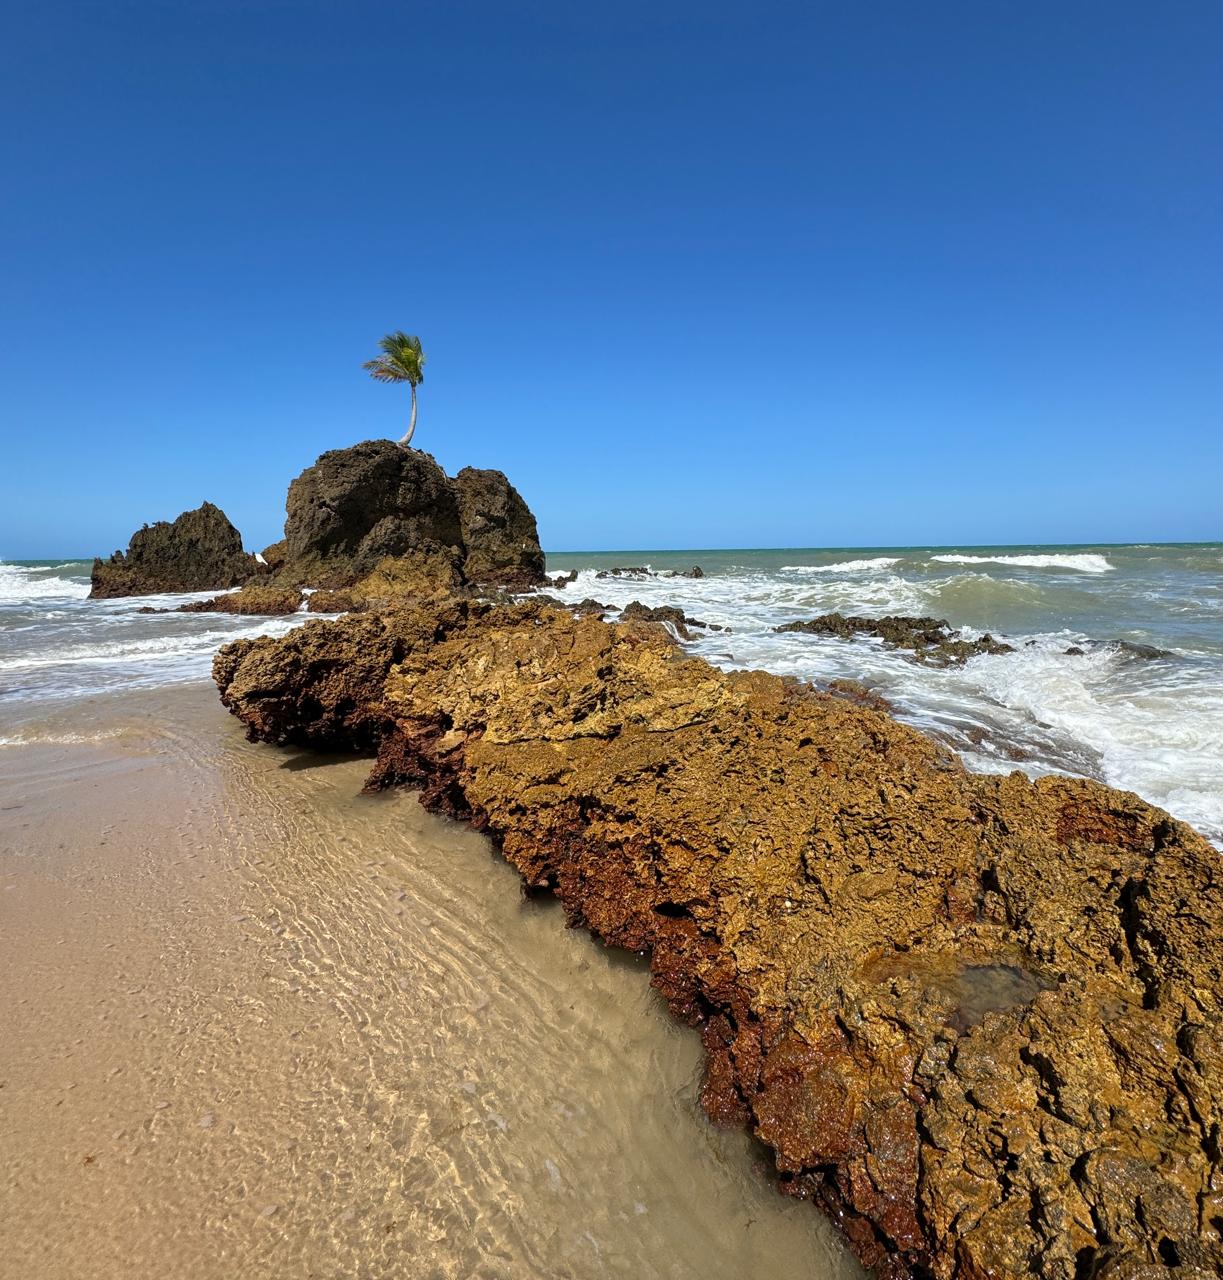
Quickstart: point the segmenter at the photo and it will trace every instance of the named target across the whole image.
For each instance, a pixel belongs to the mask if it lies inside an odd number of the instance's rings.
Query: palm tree
[[[411,415],[408,430],[398,443],[405,448],[410,444],[415,430],[417,418],[417,403],[416,388],[424,379],[423,367],[426,359],[419,337],[397,331],[382,338],[379,345],[383,354],[363,365],[373,378],[381,382],[396,383],[408,382],[411,387]]]

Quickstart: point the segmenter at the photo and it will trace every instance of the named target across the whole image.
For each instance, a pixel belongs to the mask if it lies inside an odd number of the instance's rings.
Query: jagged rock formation
[[[727,627],[685,615],[683,610],[675,606],[666,605],[649,607],[638,601],[631,601],[623,607],[620,613],[620,621],[642,620],[668,623],[672,625],[681,639],[691,639],[690,627],[716,631],[728,631]]]
[[[309,624],[283,639],[242,640],[221,650],[213,671],[224,701],[256,738],[315,746],[377,748],[371,783],[417,786],[424,804],[487,831],[530,884],[556,892],[569,916],[612,944],[650,952],[653,981],[677,1015],[700,1027],[708,1058],[702,1101],[714,1118],[747,1122],[774,1151],[785,1188],[823,1205],[878,1275],[967,1280],[1032,1274],[1062,1280],[1204,1279],[1223,1270],[1220,1121],[1223,1116],[1223,885],[1217,852],[1188,827],[1133,796],[1082,780],[971,775],[950,752],[870,706],[759,672],[721,672],[683,652],[656,622],[605,623],[538,600],[506,607],[467,600]]]
[[[207,501],[198,508],[181,514],[172,522],[161,521],[144,527],[132,535],[126,554],[116,551],[108,560],[94,559],[90,598],[109,598],[160,593],[226,589],[237,586],[255,574],[260,568],[254,556],[243,551],[241,535],[219,508]]]
[[[328,451],[290,483],[286,502],[285,561],[278,575],[318,587],[348,586],[373,570],[384,559],[423,550],[445,556],[456,564],[461,563],[461,532],[457,501],[452,483],[429,454],[401,448],[391,441],[367,441],[348,448]]]
[[[430,455],[385,441],[370,441],[325,453],[290,484],[286,505],[285,546],[277,580],[332,589],[355,589],[359,598],[382,599],[389,590],[397,598],[418,598],[466,584],[526,588],[542,583],[544,563],[534,519],[520,495],[500,472],[466,468],[452,481]]]
[[[1013,646],[997,641],[988,632],[977,639],[967,639],[944,620],[928,617],[888,616],[877,619],[831,613],[808,620],[785,623],[776,627],[774,631],[836,636],[843,639],[851,639],[858,635],[881,637],[888,646],[912,650],[916,661],[931,666],[961,665],[970,657],[980,654],[1004,654],[1014,652]]]
[[[466,552],[463,564],[464,577],[473,584],[519,589],[537,586],[544,581],[545,558],[540,546],[535,518],[518,492],[501,471],[467,467],[460,471],[454,481],[457,496],[463,544]]]
[[[287,543],[283,538],[278,541],[264,548],[260,555],[269,572],[276,572],[284,567],[287,557]]]

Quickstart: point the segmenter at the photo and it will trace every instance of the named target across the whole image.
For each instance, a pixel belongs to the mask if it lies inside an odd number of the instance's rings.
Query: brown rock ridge
[[[379,749],[371,783],[418,786],[423,804],[487,830],[529,884],[556,892],[570,917],[610,943],[651,953],[652,980],[678,1016],[700,1028],[708,1059],[702,1102],[715,1120],[744,1121],[773,1149],[785,1189],[821,1204],[877,1274],[963,1280],[1032,1275],[1068,1280],[1199,1279],[1222,1272],[1223,894],[1218,853],[1191,829],[1131,795],[1081,780],[971,775],[950,752],[870,706],[759,672],[724,673],[686,655],[656,622],[606,623],[539,601],[505,607],[465,601],[309,624],[285,638],[237,641],[220,651],[213,671],[224,702],[256,739]]]
[[[239,585],[261,569],[254,556],[243,551],[241,535],[219,508],[207,501],[198,508],[181,514],[172,522],[161,521],[144,527],[133,534],[126,553],[116,551],[108,560],[94,559],[90,598],[109,598],[160,593],[228,589]]]
[[[278,616],[296,613],[305,598],[299,589],[255,584],[246,586],[237,591],[200,601],[193,601],[178,607],[177,612],[198,613],[212,612],[243,615]]]

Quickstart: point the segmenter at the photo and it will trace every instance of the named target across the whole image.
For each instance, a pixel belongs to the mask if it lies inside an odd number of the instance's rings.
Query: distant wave
[[[83,599],[89,596],[90,584],[58,576],[35,576],[49,572],[46,568],[36,568],[0,563],[0,601],[15,602],[32,599],[60,598],[65,599]]]
[[[1028,554],[993,556],[980,556],[953,554],[934,555],[930,558],[935,562],[951,564],[996,564],[1035,568],[1062,568],[1096,574],[1110,571],[1114,568],[1103,555],[1089,553],[1075,554]]]
[[[779,572],[804,573],[819,573],[852,572],[880,570],[892,567],[899,562],[899,557],[878,557],[840,562],[828,565],[795,565],[781,566]]]

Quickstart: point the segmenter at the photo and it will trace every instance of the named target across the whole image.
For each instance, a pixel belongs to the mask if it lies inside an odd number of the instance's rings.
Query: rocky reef
[[[127,552],[116,551],[108,560],[94,559],[90,598],[107,598],[172,592],[232,589],[253,576],[261,569],[254,556],[243,551],[241,535],[219,508],[207,501],[198,508],[181,514],[173,521],[146,525],[132,535]]]
[[[942,619],[896,615],[874,618],[829,613],[809,620],[789,622],[776,627],[774,631],[833,636],[844,639],[866,636],[879,637],[887,646],[910,650],[916,662],[933,666],[960,666],[970,657],[980,654],[998,655],[1015,652],[1013,647],[997,640],[987,632],[978,638],[969,638]]]
[[[224,703],[258,740],[377,751],[369,785],[412,785],[425,805],[487,832],[531,887],[556,893],[570,918],[612,944],[650,953],[652,980],[677,1016],[699,1028],[708,1057],[701,1101],[715,1120],[747,1124],[773,1150],[784,1189],[820,1204],[879,1276],[970,1280],[1031,1274],[1065,1280],[1199,1279],[1223,1272],[1223,1026],[1223,886],[1217,852],[1190,828],[1131,795],[1087,781],[970,774],[952,753],[892,719],[855,688],[828,693],[761,672],[723,672],[685,653],[661,624],[641,618],[609,624],[538,598],[509,606],[455,599],[307,624],[282,639],[239,640],[219,652],[213,670]]]

